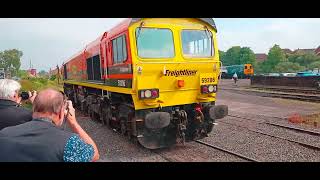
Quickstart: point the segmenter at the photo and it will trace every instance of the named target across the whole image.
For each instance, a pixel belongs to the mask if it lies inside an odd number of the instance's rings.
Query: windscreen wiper
[[[209,30],[207,26],[204,26],[206,34],[206,36],[209,38],[207,39],[211,39],[212,35]],[[209,34],[209,35],[208,36],[208,34]]]
[[[144,22],[141,22],[136,36],[136,38],[137,40],[140,34],[141,30],[141,29],[144,24]]]

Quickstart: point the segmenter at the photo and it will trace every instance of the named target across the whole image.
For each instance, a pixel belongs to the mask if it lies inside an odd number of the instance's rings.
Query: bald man
[[[78,123],[75,116],[75,110],[72,105],[72,102],[65,100],[63,94],[53,89],[47,89],[38,93],[33,102],[33,120],[29,122],[19,125],[5,128],[0,131],[0,161],[15,162],[13,161],[32,162],[84,162],[97,161],[99,157],[97,146],[90,136],[84,131]],[[72,131],[70,132],[61,129],[65,117],[68,124]]]

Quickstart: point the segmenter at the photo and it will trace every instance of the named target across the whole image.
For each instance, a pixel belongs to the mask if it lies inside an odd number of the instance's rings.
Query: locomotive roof
[[[126,19],[121,22],[109,30],[108,32],[109,34],[107,35],[112,37],[120,32],[122,32],[126,29],[132,24],[141,20],[143,18],[130,18]],[[213,18],[196,18],[203,22],[204,22],[211,27],[217,32],[217,29],[214,21]]]
[[[195,18],[198,19],[204,22],[209,25],[217,32],[217,29],[214,21],[213,18]],[[143,18],[131,18],[131,20],[130,24],[134,23],[141,20]]]
[[[91,42],[83,49],[74,55],[66,61],[66,63],[79,56],[80,56],[85,53],[88,53],[92,55],[96,54],[99,50],[99,44],[103,38],[107,37],[105,36],[112,37],[120,33],[127,29],[130,25],[136,22],[141,20],[143,18],[129,18],[124,20],[112,28],[108,31],[105,32],[101,35],[95,40]],[[217,32],[217,29],[214,21],[213,18],[197,18],[211,27]]]

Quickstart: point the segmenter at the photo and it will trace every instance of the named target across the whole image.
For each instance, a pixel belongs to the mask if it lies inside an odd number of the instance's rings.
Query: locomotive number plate
[[[200,77],[200,85],[209,84],[216,84],[216,79],[214,74],[212,73],[204,73],[206,74],[201,74]]]
[[[126,85],[126,84],[125,80],[118,80],[118,86],[123,87],[127,86]]]

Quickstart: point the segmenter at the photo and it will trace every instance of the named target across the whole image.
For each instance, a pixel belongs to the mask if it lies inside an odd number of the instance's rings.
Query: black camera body
[[[27,92],[22,92],[21,91],[20,96],[22,99],[22,100],[26,100],[29,99],[29,93]]]

